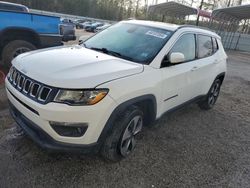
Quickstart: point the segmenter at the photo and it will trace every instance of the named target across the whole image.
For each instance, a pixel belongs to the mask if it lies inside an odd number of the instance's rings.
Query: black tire
[[[128,153],[126,153],[127,155],[122,154],[122,140],[125,133],[128,129],[130,122],[135,118],[139,116],[141,117],[141,129],[143,125],[143,112],[138,108],[134,106],[132,106],[126,110],[121,114],[119,114],[117,118],[114,122],[113,129],[106,139],[101,149],[101,155],[107,160],[111,162],[117,162],[121,160],[131,154],[135,147],[132,146],[133,145],[135,146],[135,143],[131,145],[130,149],[132,150]],[[136,133],[133,137],[137,135],[137,133]],[[135,142],[135,139],[132,140]]]
[[[213,108],[219,96],[220,90],[221,85],[222,83],[220,79],[216,79],[213,83],[205,99],[199,102],[198,104],[201,109],[205,110],[209,110]]]
[[[22,53],[27,52],[33,50],[37,49],[36,48],[34,45],[29,42],[22,40],[14,40],[5,45],[2,52],[2,57],[3,63],[6,67],[10,67],[12,59],[13,59],[18,55]]]

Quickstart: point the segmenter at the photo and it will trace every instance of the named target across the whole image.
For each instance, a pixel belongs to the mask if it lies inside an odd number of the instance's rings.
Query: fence
[[[222,32],[224,33],[220,33],[221,39],[222,37],[222,42],[225,49],[230,49],[235,50],[246,51],[250,52],[250,36],[249,34],[245,34],[229,32]]]

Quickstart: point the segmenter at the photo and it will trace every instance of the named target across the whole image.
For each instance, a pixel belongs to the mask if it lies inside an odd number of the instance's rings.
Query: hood
[[[64,47],[58,47],[34,51],[22,54],[13,60],[13,64],[18,70],[22,72],[29,77],[35,80],[45,84],[51,86],[62,88],[93,88],[105,82],[143,72],[143,65],[135,63],[98,52],[85,48],[81,46],[77,45],[78,46]]]

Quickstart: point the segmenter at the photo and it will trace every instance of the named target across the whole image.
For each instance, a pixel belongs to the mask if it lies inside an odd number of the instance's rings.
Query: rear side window
[[[195,35],[193,34],[183,34],[174,45],[170,51],[169,55],[174,52],[179,52],[183,54],[184,54],[185,60],[186,61],[190,61],[195,59]]]
[[[197,36],[198,42],[197,40],[198,44],[198,58],[202,58],[207,57],[213,54],[213,48],[212,41],[211,37],[203,35],[199,35]]]
[[[25,7],[13,5],[10,4],[0,3],[0,10],[16,11],[19,12],[27,12],[27,9],[26,11]]]
[[[213,46],[213,52],[215,53],[218,49],[218,44],[216,39],[214,38],[212,38]]]

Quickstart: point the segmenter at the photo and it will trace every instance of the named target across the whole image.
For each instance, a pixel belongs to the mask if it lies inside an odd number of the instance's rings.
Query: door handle
[[[198,69],[200,67],[197,66],[193,66],[195,67],[192,67],[191,71],[194,71]]]

